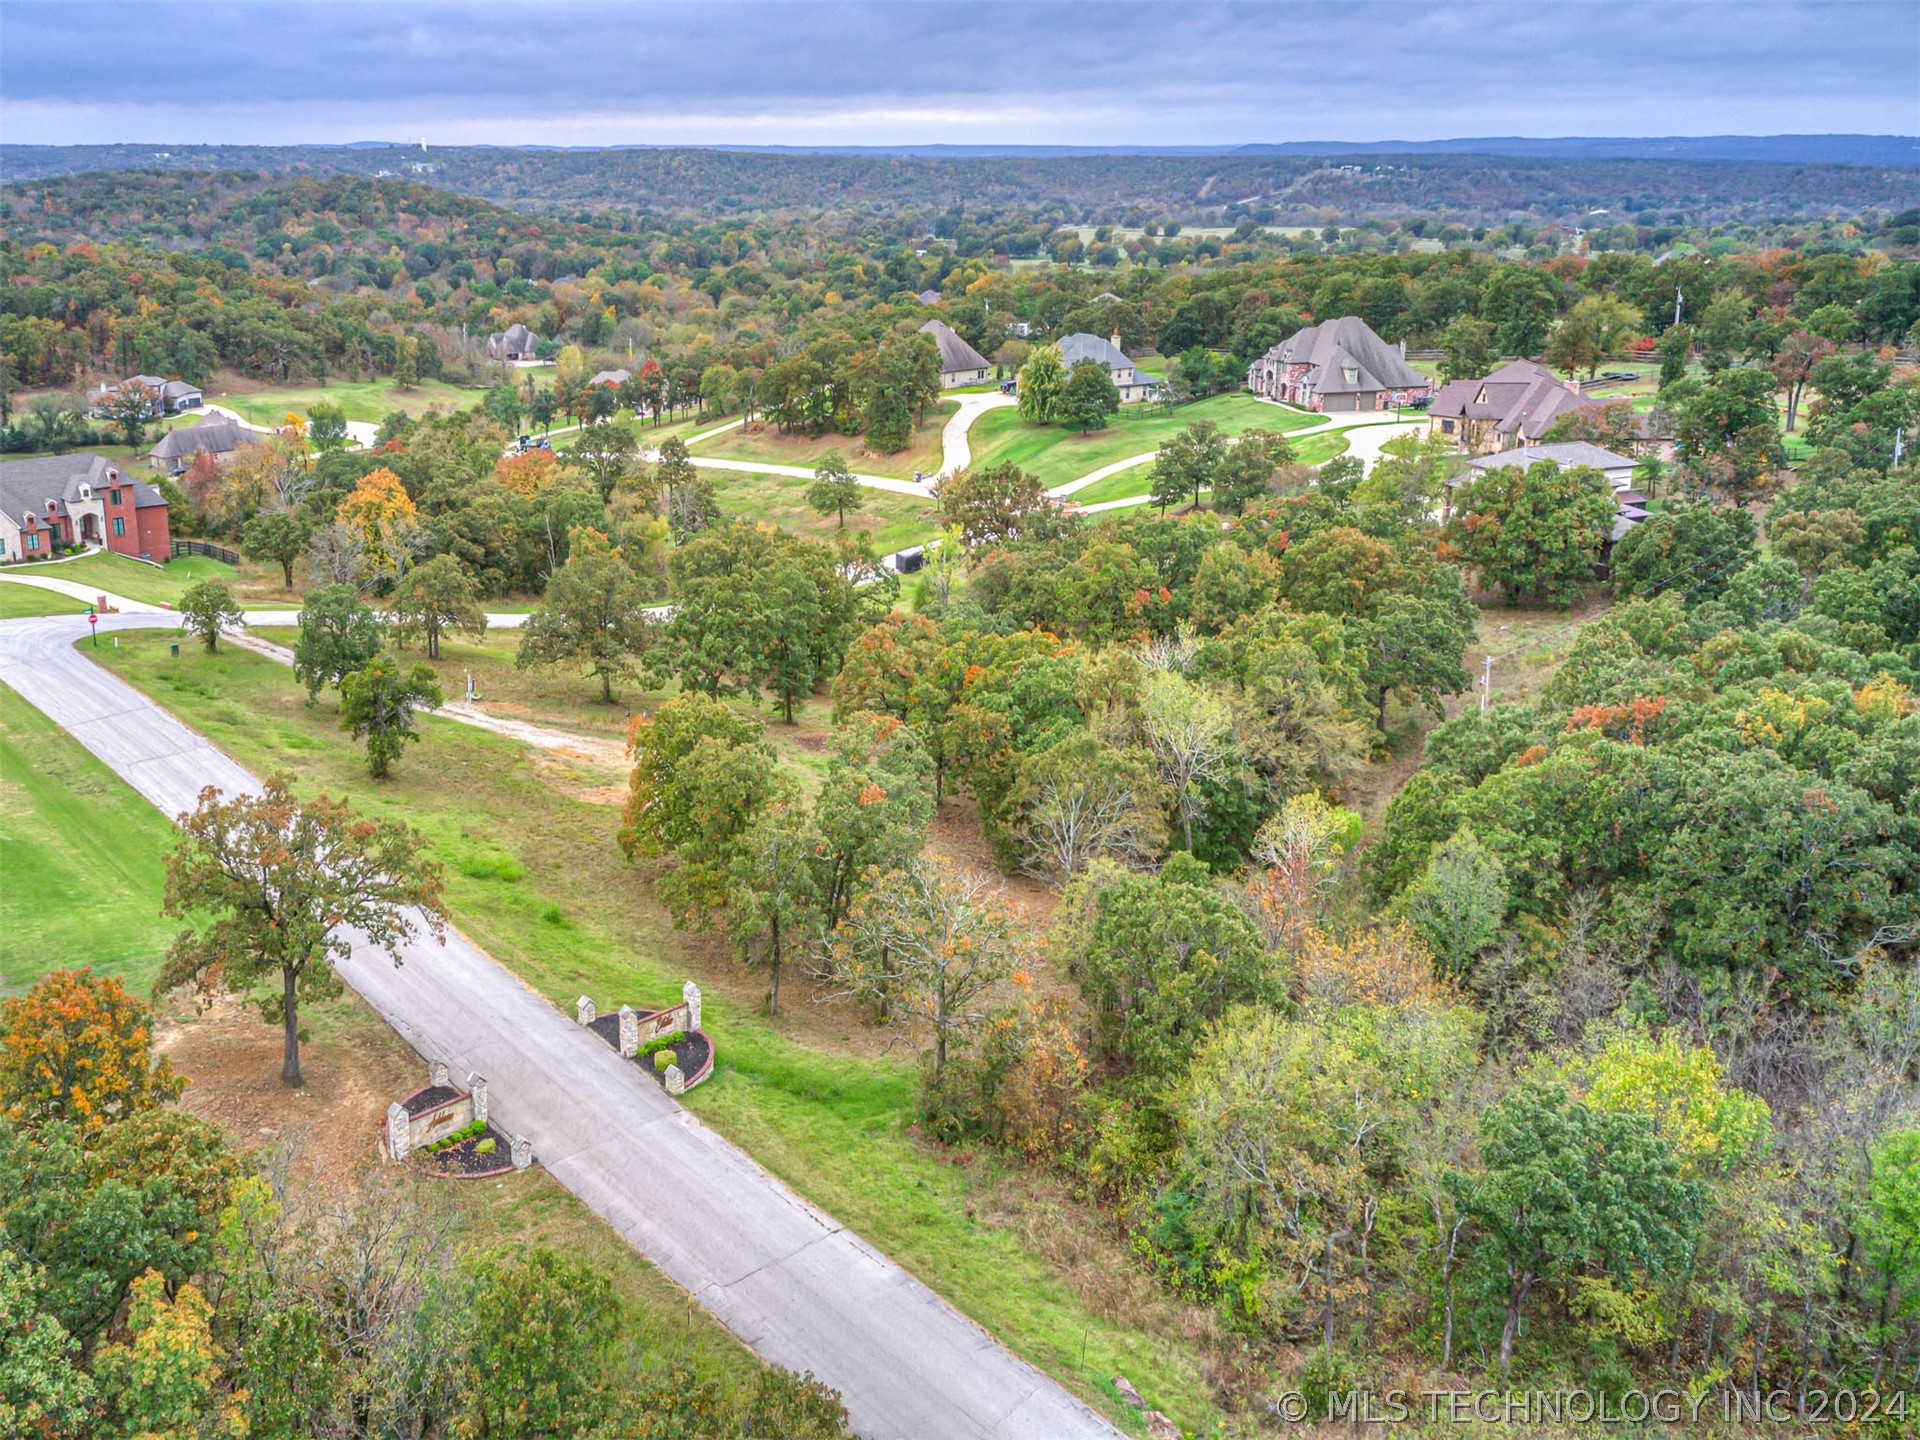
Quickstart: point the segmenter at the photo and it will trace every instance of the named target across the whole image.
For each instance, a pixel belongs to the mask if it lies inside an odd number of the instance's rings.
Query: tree
[[[207,917],[179,933],[155,989],[161,992],[193,982],[203,990],[253,996],[256,987],[278,981],[278,991],[254,997],[265,1021],[282,1025],[284,1037],[283,1083],[301,1085],[299,1004],[334,998],[342,988],[332,966],[352,951],[348,931],[400,964],[402,949],[421,928],[444,944],[441,867],[424,855],[431,842],[401,821],[363,819],[345,803],[323,797],[303,802],[293,796],[289,776],[269,776],[261,793],[224,799],[214,786],[202,790],[196,809],[179,819],[186,838],[168,856],[163,913],[172,918]]]
[[[1442,715],[1441,698],[1462,692],[1470,682],[1460,660],[1476,637],[1477,609],[1452,577],[1420,593],[1389,596],[1372,615],[1357,626],[1362,653],[1360,681],[1375,702],[1376,730],[1386,734],[1386,701],[1395,692],[1417,698],[1436,716]]]
[[[1785,429],[1789,434],[1795,430],[1801,401],[1815,367],[1835,351],[1830,340],[1808,329],[1794,328],[1781,342],[1773,357],[1772,368],[1777,381],[1787,394]]]
[[[116,979],[83,970],[50,972],[25,994],[0,1003],[0,1112],[16,1123],[29,1127],[52,1121],[65,1122],[87,1138],[137,1112],[176,1100],[186,1087],[164,1055],[156,1063],[152,1049],[152,1010],[129,995]]]
[[[1618,597],[1652,599],[1671,590],[1679,593],[1689,608],[1719,597],[1732,577],[1756,556],[1756,526],[1752,515],[1742,508],[1700,501],[1679,504],[1652,516],[1630,529],[1615,547],[1612,560],[1614,590]],[[1802,559],[1783,535],[1773,534],[1774,548],[1796,560]],[[1819,567],[1802,566],[1811,572]]]
[[[1509,898],[1504,865],[1476,839],[1470,827],[1463,827],[1436,849],[1420,879],[1401,899],[1409,923],[1448,974],[1465,975],[1476,956],[1494,940],[1507,913]]]
[[[1041,345],[1034,350],[1018,375],[1018,411],[1023,418],[1035,424],[1047,424],[1058,418],[1061,396],[1066,387],[1067,379],[1061,353],[1056,345]]]
[[[938,859],[922,858],[875,878],[867,893],[856,900],[835,935],[834,966],[849,992],[932,1039],[932,1078],[936,1086],[942,1078],[951,1047],[964,1042],[987,1015],[982,1003],[994,988],[1020,967],[1025,948],[1022,927],[986,879]]]
[[[1498,354],[1510,356],[1536,355],[1545,343],[1558,306],[1552,283],[1541,271],[1519,264],[1499,264],[1483,287],[1478,310],[1481,319],[1493,326],[1493,343]]]
[[[570,553],[565,565],[550,578],[543,602],[527,620],[516,659],[517,668],[575,662],[601,681],[603,702],[613,704],[613,681],[634,676],[636,658],[649,648],[655,624],[647,609],[646,585],[600,531],[578,527],[569,531]]]
[[[691,692],[668,700],[651,716],[637,716],[629,732],[628,747],[634,762],[618,842],[629,858],[675,857],[678,867],[660,881],[659,891],[680,924],[725,911],[729,869],[759,812],[783,799],[783,781],[761,726],[706,695]]]
[[[544,433],[550,433],[553,421],[558,409],[554,392],[550,389],[541,389],[534,393],[528,404],[528,417],[532,423],[540,425]]]
[[[539,1437],[584,1434],[606,1411],[622,1324],[622,1307],[605,1273],[541,1245],[518,1257],[496,1250],[469,1266],[462,1390],[478,1424],[474,1433],[503,1440],[535,1440]]]
[[[1036,516],[1052,508],[1040,480],[1011,462],[981,468],[972,468],[947,477],[939,483],[939,499],[943,525],[958,527],[970,548],[1020,538]]]
[[[334,518],[360,535],[363,557],[378,572],[398,573],[415,552],[420,538],[417,507],[398,476],[390,469],[381,466],[362,477],[336,509]]]
[[[1671,418],[1677,459],[1696,484],[1718,485],[1738,494],[1756,482],[1783,457],[1777,424],[1775,377],[1771,371],[1749,366],[1736,366],[1704,379],[1688,377],[1661,391],[1661,402]]]
[[[1580,300],[1555,328],[1547,345],[1546,358],[1550,364],[1571,374],[1574,370],[1584,368],[1591,377],[1608,354],[1617,350],[1625,337],[1640,326],[1640,314],[1624,302],[1608,295],[1590,295]]]
[[[1191,492],[1193,506],[1198,509],[1202,489],[1212,484],[1215,474],[1228,454],[1228,444],[1214,421],[1202,420],[1191,423],[1162,444],[1155,459],[1150,500],[1164,511],[1170,504],[1177,503]]]
[[[312,533],[311,523],[300,513],[291,510],[260,514],[248,521],[242,533],[242,550],[248,557],[257,561],[278,563],[283,568],[283,587],[291,592],[293,586],[293,565],[308,548]]]
[[[351,730],[355,739],[366,738],[370,774],[376,779],[385,778],[407,742],[418,742],[416,711],[437,709],[445,701],[432,668],[420,664],[403,673],[396,658],[384,653],[374,658],[367,666],[342,677],[341,728]]]
[[[129,381],[101,397],[97,408],[100,415],[120,430],[124,444],[132,448],[139,448],[144,441],[146,422],[160,417],[164,412],[160,395],[151,388],[137,381]]]
[[[1460,556],[1477,570],[1481,586],[1502,588],[1510,603],[1527,597],[1550,604],[1572,604],[1591,584],[1618,507],[1605,476],[1588,466],[1563,469],[1550,460],[1527,466],[1489,467],[1460,489],[1447,535]]]
[[[751,681],[773,697],[789,726],[795,722],[795,708],[812,694],[820,673],[820,657],[815,651],[824,618],[820,585],[799,558],[780,559],[754,576],[751,589],[759,624],[748,628],[750,650],[747,668]]]
[[[1157,670],[1142,679],[1139,698],[1141,726],[1162,782],[1168,787],[1182,831],[1184,849],[1192,851],[1194,826],[1207,818],[1205,786],[1223,780],[1238,763],[1232,742],[1232,715],[1227,703],[1217,695],[1175,673]]]
[[[170,1440],[211,1440],[218,1435],[243,1436],[247,1430],[238,1400],[224,1390],[212,1329],[212,1308],[197,1287],[185,1283],[169,1301],[166,1278],[151,1269],[132,1284],[126,1343],[104,1346],[94,1357],[94,1372],[119,1433],[131,1437],[166,1437]]]
[[[819,844],[809,862],[816,874],[816,888],[827,929],[838,925],[868,875],[901,868],[921,851],[934,808],[932,760],[914,729],[898,718],[861,712],[847,716],[834,730],[826,770],[814,802],[814,822]]]
[[[847,465],[844,455],[839,450],[831,450],[821,457],[807,492],[808,505],[821,515],[836,514],[838,527],[844,529],[846,512],[862,508],[864,501],[861,486]]]
[[[630,424],[624,421],[610,421],[585,428],[578,436],[573,447],[561,453],[562,464],[580,471],[590,479],[603,501],[610,500],[622,481],[631,475],[637,453],[637,444]],[[664,460],[668,448],[681,444],[676,438],[668,441],[661,452]]]
[[[308,412],[308,441],[314,451],[323,455],[346,449],[351,443],[347,420],[340,406],[317,401]]]
[[[483,408],[487,416],[511,432],[518,432],[524,409],[518,394],[510,382],[503,380],[488,389],[483,402]]]
[[[395,354],[393,377],[396,388],[409,391],[419,383],[419,367],[420,341],[412,335],[400,335],[395,342]]]
[[[1057,412],[1059,420],[1085,431],[1104,427],[1109,417],[1119,410],[1119,396],[1108,369],[1097,361],[1083,360],[1075,365],[1059,397]]]
[[[1154,864],[1165,851],[1168,795],[1157,774],[1151,756],[1139,750],[1118,748],[1084,731],[1023,759],[1006,803],[1024,870],[1064,883],[1076,878],[1098,859],[1137,869]]]
[[[90,1434],[95,1414],[95,1391],[79,1360],[79,1347],[58,1318],[44,1311],[45,1285],[42,1269],[31,1262],[11,1260],[0,1268],[0,1427],[5,1433],[36,1436],[43,1440],[81,1440]]]
[[[423,639],[428,659],[439,660],[441,635],[448,632],[463,633],[477,640],[485,640],[488,618],[481,605],[479,587],[454,555],[443,554],[410,569],[397,583],[389,602],[389,629],[398,644],[411,644],[416,635]]]
[[[294,671],[307,690],[307,704],[314,704],[321,687],[339,685],[346,674],[364,667],[380,652],[384,642],[379,616],[350,585],[327,585],[305,596],[300,617],[300,635],[295,646]]]
[[[1494,331],[1491,325],[1470,315],[1462,315],[1451,322],[1440,337],[1439,344],[1445,355],[1438,370],[1443,381],[1481,378],[1493,371],[1499,354],[1494,347]]]
[[[1455,1194],[1486,1235],[1482,1247],[1499,1290],[1505,1316],[1499,1349],[1502,1372],[1507,1372],[1525,1303],[1537,1285],[1564,1285],[1589,1268],[1621,1281],[1659,1275],[1683,1262],[1692,1251],[1701,1205],[1699,1187],[1681,1178],[1673,1153],[1645,1116],[1611,1111],[1596,1112],[1570,1099],[1563,1084],[1528,1080],[1487,1110],[1480,1121],[1482,1175],[1455,1177]]]
[[[216,578],[191,586],[181,597],[177,608],[185,629],[201,638],[210,653],[216,652],[219,634],[223,628],[239,628],[243,623],[244,617],[227,584]]]
[[[823,843],[804,815],[788,805],[763,811],[743,837],[728,869],[727,926],[750,964],[757,951],[769,977],[768,1015],[777,1015],[782,971],[789,957],[803,951],[820,924],[821,902],[814,863]]]

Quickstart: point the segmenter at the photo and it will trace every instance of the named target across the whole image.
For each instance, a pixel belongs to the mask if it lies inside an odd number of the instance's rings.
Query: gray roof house
[[[523,324],[516,322],[503,331],[490,335],[486,343],[486,351],[489,359],[508,362],[524,362],[536,359],[538,337]]]
[[[102,545],[116,553],[166,560],[170,550],[166,520],[167,501],[155,487],[122,474],[114,461],[88,452],[0,463],[0,562],[48,558],[59,544]],[[158,555],[147,554],[147,547],[158,548]],[[148,511],[143,524],[139,512]]]
[[[254,432],[238,422],[221,415],[209,413],[192,426],[183,426],[167,432],[149,452],[149,460],[153,468],[175,476],[184,472],[200,453],[210,453],[220,459],[246,446],[259,443]]]
[[[1257,395],[1318,412],[1380,411],[1429,396],[1432,383],[1407,363],[1402,348],[1387,344],[1359,317],[1345,316],[1302,329],[1273,347],[1249,367],[1247,386]]]
[[[610,386],[616,388],[631,379],[630,371],[624,368],[599,371],[589,379],[589,386]]]
[[[922,304],[931,305],[940,303],[943,297],[940,291],[930,288],[917,293],[916,298]]]
[[[985,383],[991,378],[991,363],[943,321],[931,319],[918,328],[920,333],[930,336],[938,350],[942,389]]]
[[[1542,461],[1552,461],[1563,470],[1584,467],[1600,471],[1609,482],[1619,507],[1606,545],[1606,563],[1610,563],[1611,549],[1635,526],[1648,517],[1644,496],[1632,489],[1635,460],[1586,442],[1566,442],[1521,447],[1469,459],[1468,464],[1477,475],[1504,468],[1528,468]],[[1449,482],[1456,489],[1462,481]]]
[[[168,379],[153,375],[140,374],[127,377],[111,388],[103,382],[96,400],[96,407],[111,393],[139,385],[154,394],[156,404],[147,411],[150,419],[199,408],[205,400],[201,387],[176,379]],[[98,419],[100,413],[97,407],[94,414]]]
[[[1122,403],[1152,400],[1159,394],[1159,380],[1140,373],[1121,348],[1117,330],[1108,340],[1086,332],[1077,332],[1063,337],[1058,343],[1064,368],[1069,372],[1079,363],[1090,360],[1108,369]]]

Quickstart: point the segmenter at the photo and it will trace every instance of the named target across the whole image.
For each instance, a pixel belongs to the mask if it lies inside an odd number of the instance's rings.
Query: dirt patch
[[[239,1149],[290,1154],[293,1175],[315,1182],[348,1173],[375,1157],[388,1103],[418,1087],[425,1075],[419,1060],[391,1029],[357,1002],[343,1001],[313,1015],[312,1039],[302,1047],[303,1085],[293,1089],[281,1083],[282,1035],[278,1027],[264,1024],[255,1010],[225,996],[204,1013],[176,1012],[159,1027],[154,1042],[189,1083],[180,1104],[192,1113],[222,1126]]]
[[[1003,897],[1019,916],[1041,931],[1050,927],[1059,899],[1058,893],[1044,882],[1025,875],[1005,875],[999,868],[990,845],[982,834],[977,803],[971,797],[948,795],[936,809],[924,851],[995,880],[1003,889]]]

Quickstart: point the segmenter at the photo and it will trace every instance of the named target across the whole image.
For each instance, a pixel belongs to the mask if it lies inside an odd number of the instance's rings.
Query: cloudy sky
[[[283,143],[426,138],[436,143],[1183,144],[1488,136],[1767,134],[1802,132],[1920,133],[1920,0],[1848,0],[1830,4],[1734,0],[1607,4],[1549,0],[1211,5],[1123,0],[835,3],[627,3],[239,0],[0,0],[0,139],[17,143]]]

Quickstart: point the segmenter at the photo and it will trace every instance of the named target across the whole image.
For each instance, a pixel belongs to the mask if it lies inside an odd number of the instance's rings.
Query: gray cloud
[[[360,3],[8,0],[0,9],[0,135],[13,142],[296,142],[427,136],[445,143],[1208,143],[1245,140],[1431,138],[1469,134],[1670,134],[1920,130],[1920,0],[1742,4],[1356,3],[1316,7],[1145,3],[758,3],[754,4]]]

